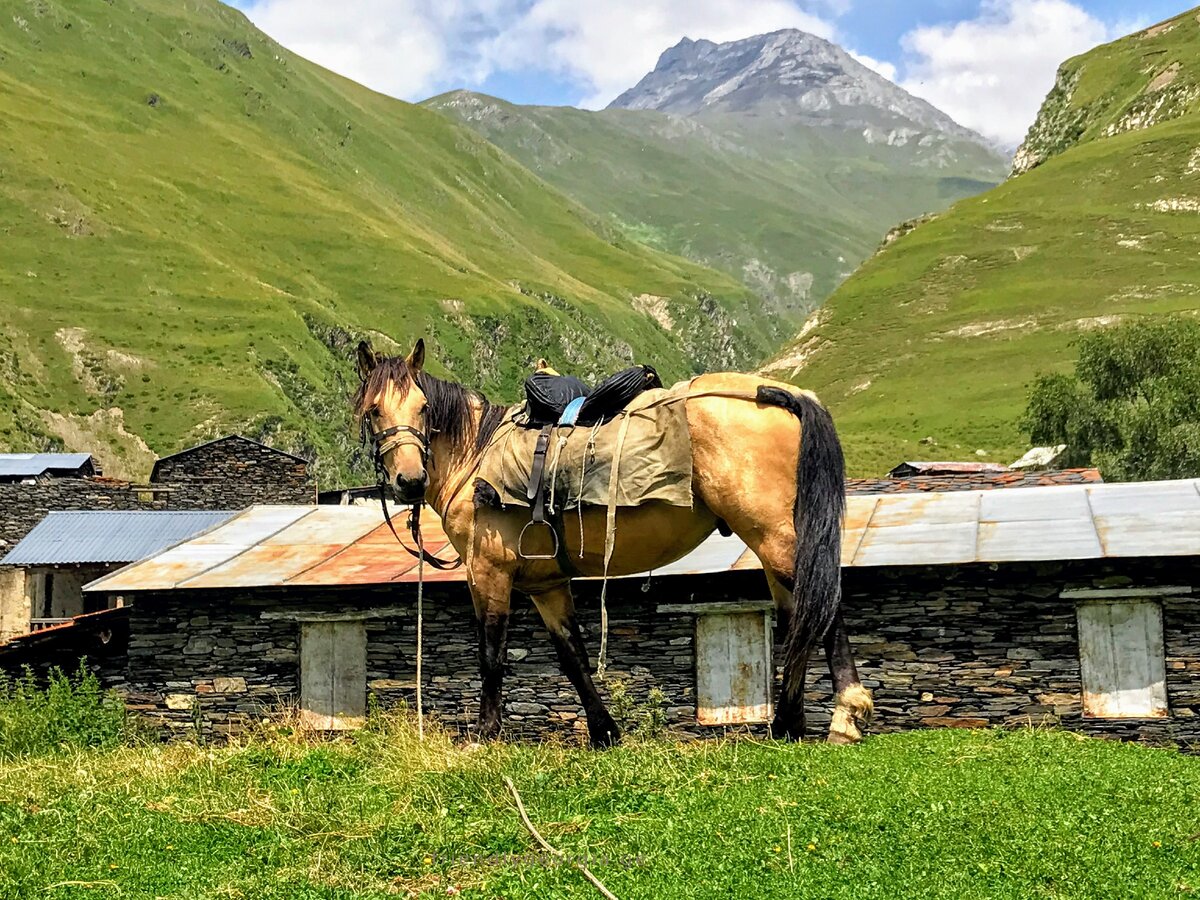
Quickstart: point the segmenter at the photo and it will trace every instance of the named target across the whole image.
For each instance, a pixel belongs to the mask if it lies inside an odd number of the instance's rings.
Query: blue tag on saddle
[[[585,397],[577,397],[569,402],[563,411],[557,424],[561,426],[574,427],[577,421],[580,412],[587,398]]]

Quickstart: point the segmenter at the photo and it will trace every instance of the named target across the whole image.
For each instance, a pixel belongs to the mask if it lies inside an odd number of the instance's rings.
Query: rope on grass
[[[502,779],[513,797],[523,825],[530,834],[545,851],[560,859],[566,859],[565,853],[549,844],[540,834],[534,826],[529,818],[517,789],[511,779],[506,776]],[[583,863],[575,860],[568,860],[600,893],[607,900],[619,900]]]

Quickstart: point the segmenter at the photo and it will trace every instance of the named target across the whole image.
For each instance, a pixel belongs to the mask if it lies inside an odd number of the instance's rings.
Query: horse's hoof
[[[802,726],[789,726],[777,719],[771,724],[770,733],[773,738],[779,740],[790,742],[798,742],[802,740],[803,736],[803,730]]]
[[[831,730],[827,739],[828,743],[838,745],[851,745],[859,743],[862,739],[860,733],[852,733],[844,731],[835,731]]]
[[[485,749],[485,745],[478,741],[471,741],[465,744],[464,744],[462,748],[464,752],[471,753],[476,753]]]
[[[619,744],[621,740],[621,736],[619,730],[614,726],[613,728],[589,733],[589,744],[592,749],[599,750],[609,749]]]

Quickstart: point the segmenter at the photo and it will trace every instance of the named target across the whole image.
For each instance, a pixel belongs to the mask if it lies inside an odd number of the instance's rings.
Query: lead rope
[[[609,577],[609,567],[615,544],[616,518],[616,496],[621,461],[625,442],[632,418],[630,411],[624,411],[611,464],[609,486],[609,503],[607,509],[603,577],[600,600],[601,620],[601,642],[597,670],[598,679],[603,680],[605,674],[608,637],[608,613],[606,600]]]
[[[416,631],[415,686],[418,730],[419,741],[424,742],[422,680],[423,636],[423,589],[424,555],[423,540],[419,526],[415,532],[419,552],[418,561],[418,574],[416,608]],[[420,516],[421,504],[415,504],[412,510],[412,515]]]

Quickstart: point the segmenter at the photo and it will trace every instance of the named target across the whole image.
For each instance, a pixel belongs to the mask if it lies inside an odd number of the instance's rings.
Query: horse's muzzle
[[[410,478],[400,475],[396,477],[393,492],[395,499],[402,503],[414,503],[423,500],[428,483],[428,476],[423,472],[419,478]]]

